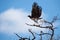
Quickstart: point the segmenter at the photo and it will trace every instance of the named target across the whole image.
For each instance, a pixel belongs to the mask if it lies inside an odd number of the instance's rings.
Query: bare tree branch
[[[31,40],[34,40],[36,38],[33,33],[30,29],[27,30],[33,35],[33,39]]]
[[[23,38],[21,37],[17,34],[17,33],[13,33],[16,35],[20,38]]]
[[[42,33],[38,34],[34,32],[35,34],[39,35],[43,35],[47,34],[48,35],[52,35],[49,33]]]
[[[50,22],[53,23],[58,20],[60,20],[57,16],[54,16],[53,20]]]
[[[30,38],[24,38],[19,36],[19,35],[15,33],[13,33],[19,37],[19,40],[27,40],[25,39],[30,40]]]
[[[47,34],[51,36],[50,40],[53,40],[54,33],[54,29],[56,28],[53,28],[53,24],[55,21],[60,20],[60,19],[57,18],[59,17],[55,16],[54,16],[53,20],[50,22],[49,22],[45,20],[44,19],[44,23],[46,23],[50,24],[50,26],[48,25],[49,26],[44,26],[44,27],[40,25],[34,24],[32,25],[25,23],[30,26],[35,26],[41,28],[47,28],[51,30],[52,32],[52,34],[48,33],[42,33],[37,35],[41,35]],[[34,34],[30,31],[32,30],[29,30],[30,34],[31,32],[34,38],[35,38]],[[41,36],[41,37],[42,37],[43,36]],[[42,40],[42,39],[41,38],[41,40]]]
[[[33,26],[34,26],[42,28],[47,28],[51,30],[52,32],[50,40],[53,40],[54,31],[53,24],[51,22],[45,21],[44,22],[51,24],[51,26],[41,27],[43,26],[33,24],[33,25],[28,24],[26,25]]]

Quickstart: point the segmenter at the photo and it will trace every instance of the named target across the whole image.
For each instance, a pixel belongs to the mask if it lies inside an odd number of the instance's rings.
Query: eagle
[[[33,20],[33,21],[37,23],[38,20],[43,18],[40,18],[42,13],[42,9],[41,6],[39,6],[35,1],[32,6],[32,8],[31,15],[28,15],[29,18]]]

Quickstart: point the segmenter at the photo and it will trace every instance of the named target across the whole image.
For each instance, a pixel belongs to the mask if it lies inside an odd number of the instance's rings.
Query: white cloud
[[[23,33],[29,31],[27,30],[32,28],[34,31],[38,31],[39,29],[39,28],[29,26],[24,23],[28,23],[33,24],[34,22],[26,16],[28,16],[29,13],[30,15],[30,13],[23,11],[25,10],[20,9],[16,9],[10,8],[12,9],[9,9],[4,12],[0,14],[0,32],[7,33],[21,33],[22,32]],[[43,30],[45,29],[40,29],[42,30]]]

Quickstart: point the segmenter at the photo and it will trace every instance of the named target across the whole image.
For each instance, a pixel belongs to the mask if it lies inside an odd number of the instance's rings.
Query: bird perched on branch
[[[33,21],[37,23],[38,20],[43,18],[40,18],[42,13],[42,9],[35,1],[32,6],[32,8],[31,15],[28,15],[29,18],[33,20]]]

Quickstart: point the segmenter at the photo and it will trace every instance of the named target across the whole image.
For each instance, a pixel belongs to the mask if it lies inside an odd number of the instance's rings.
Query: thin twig
[[[23,38],[18,35],[19,34],[13,33],[19,37],[19,40],[25,40],[26,39],[30,40],[30,38]]]
[[[35,38],[35,37],[33,33],[30,29],[27,30],[33,35],[33,39],[32,40],[36,39]]]

